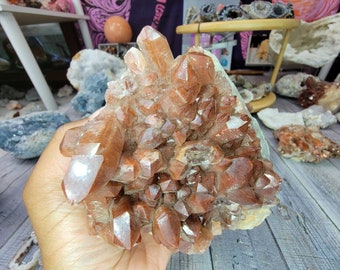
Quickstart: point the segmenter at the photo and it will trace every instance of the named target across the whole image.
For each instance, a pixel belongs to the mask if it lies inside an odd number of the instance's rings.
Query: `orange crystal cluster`
[[[190,48],[187,53],[174,59],[165,37],[151,27],[145,26],[137,39],[139,49],[131,48],[123,58],[129,70],[121,79],[109,83],[105,98],[107,104],[83,126],[67,131],[61,146],[61,152],[72,159],[62,185],[67,198],[72,204],[84,203],[87,208],[91,232],[101,237],[110,243],[129,250],[140,242],[141,229],[151,233],[155,240],[173,251],[180,251],[188,254],[204,252],[209,246],[214,236],[222,233],[223,229],[250,229],[260,224],[270,213],[270,208],[277,203],[276,195],[282,179],[272,170],[272,165],[263,152],[264,143],[261,139],[256,124],[237,94],[235,89],[227,76],[211,55],[200,48]]]
[[[278,146],[278,150],[284,158],[292,158],[293,160],[305,162],[312,162],[316,163],[328,158],[340,158],[340,144],[333,141],[328,138],[320,131],[319,127],[315,126],[290,125],[288,126],[284,126],[274,131],[274,137],[279,141]]]

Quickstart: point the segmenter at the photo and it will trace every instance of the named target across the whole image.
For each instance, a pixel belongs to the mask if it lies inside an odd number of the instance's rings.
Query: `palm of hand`
[[[101,239],[88,233],[86,211],[82,205],[72,206],[67,202],[61,188],[61,182],[68,165],[69,159],[62,156],[59,151],[59,145],[66,130],[72,127],[82,124],[83,122],[69,124],[59,129],[42,155],[30,177],[24,191],[24,201],[28,211],[29,216],[38,239],[43,261],[44,270],[53,269],[152,269],[165,269],[171,253],[168,249],[155,243],[152,236],[148,234],[142,234],[142,242],[131,250],[129,251],[115,247],[105,242]]]

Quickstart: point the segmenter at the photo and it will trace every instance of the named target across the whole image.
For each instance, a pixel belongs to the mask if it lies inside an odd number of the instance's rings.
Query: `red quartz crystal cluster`
[[[272,164],[262,154],[262,143],[255,130],[254,121],[237,95],[222,68],[219,70],[212,57],[200,48],[190,48],[187,53],[174,59],[166,39],[150,26],[145,26],[137,39],[139,49],[133,48],[128,51],[124,59],[129,71],[120,79],[109,83],[106,95],[106,105],[83,126],[67,131],[61,145],[61,152],[72,159],[62,185],[67,199],[73,204],[84,203],[87,208],[90,228],[92,233],[100,236],[110,243],[129,250],[139,243],[141,230],[151,232],[155,240],[171,250],[189,254],[205,252],[215,235],[221,234],[223,229],[249,229],[260,224],[270,213],[270,208],[277,203],[276,195],[282,179],[272,170]]]

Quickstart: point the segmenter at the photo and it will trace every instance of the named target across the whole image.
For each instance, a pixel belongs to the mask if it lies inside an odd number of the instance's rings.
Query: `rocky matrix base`
[[[250,229],[260,224],[270,213],[270,208],[277,203],[276,193],[282,180],[274,171],[265,153],[266,144],[261,139],[261,134],[246,108],[239,98],[235,88],[215,58],[200,48],[192,48],[185,54],[174,59],[166,39],[158,32],[147,25],[141,32],[137,40],[140,49],[131,48],[124,59],[129,71],[120,80],[109,82],[106,94],[106,105],[83,126],[67,131],[61,146],[63,156],[72,157],[69,169],[62,184],[65,195],[72,204],[84,203],[87,207],[90,230],[112,244],[129,250],[139,243],[141,230],[151,232],[155,240],[175,252],[180,251],[188,254],[204,252],[209,246],[214,236],[222,233],[222,229]]]

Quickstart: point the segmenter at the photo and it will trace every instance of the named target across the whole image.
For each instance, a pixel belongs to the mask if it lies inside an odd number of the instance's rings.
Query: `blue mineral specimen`
[[[91,114],[100,108],[105,104],[105,93],[107,89],[107,83],[112,80],[112,76],[111,76],[105,72],[100,72],[93,74],[84,79],[83,88],[82,90],[78,92],[76,96],[71,101],[73,109],[83,115]]]
[[[40,156],[54,134],[58,127],[70,121],[70,119],[64,113],[49,111],[44,111],[42,112],[36,112],[23,116],[0,122],[0,148],[18,158],[24,159],[28,159]]]

